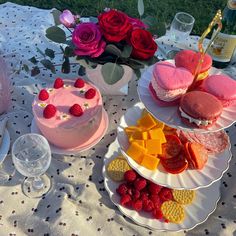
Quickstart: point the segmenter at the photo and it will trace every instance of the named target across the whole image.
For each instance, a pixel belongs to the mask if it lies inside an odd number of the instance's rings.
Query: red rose
[[[98,16],[98,22],[101,30],[104,36],[108,41],[113,42],[119,42],[127,38],[127,33],[131,30],[132,26],[127,15],[117,10],[111,10],[103,13]]]
[[[131,56],[134,58],[142,60],[146,60],[149,59],[154,56],[155,53],[157,49],[157,45],[153,39],[151,33],[145,30],[141,29],[136,29],[131,32],[130,42],[133,48]]]

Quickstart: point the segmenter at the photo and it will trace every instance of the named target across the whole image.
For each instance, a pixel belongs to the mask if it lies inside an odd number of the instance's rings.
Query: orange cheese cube
[[[146,148],[147,150],[147,154],[154,154],[152,155],[162,154],[162,145],[160,140],[158,139],[149,139],[145,141]]]
[[[153,129],[148,131],[150,138],[151,139],[159,139],[161,142],[161,144],[166,143],[166,139],[163,131],[161,128],[155,128],[157,129]]]
[[[133,138],[131,139],[135,139],[142,140],[143,138],[142,131],[137,131],[139,130],[135,131],[134,132],[131,137]]]
[[[140,128],[139,128],[135,126],[128,126],[130,127],[126,127],[124,128],[125,132],[129,138],[134,132],[135,131],[141,131]]]
[[[161,128],[163,130],[165,126],[165,124],[155,119],[156,125],[153,129],[157,128]]]
[[[148,132],[144,131],[143,133],[142,131],[142,138],[143,140],[147,140],[148,138]]]
[[[160,159],[154,156],[148,154],[144,154],[143,157],[142,161],[140,165],[141,165],[146,168],[152,170],[156,170],[158,165],[160,161]]]
[[[154,118],[148,113],[142,117],[137,121],[138,125],[144,129],[148,130],[154,127],[155,125],[156,127],[156,123]]]
[[[145,141],[143,140],[134,140],[131,142],[138,144],[140,146],[145,147]]]
[[[143,158],[143,154],[144,154],[148,151],[143,147],[134,142],[132,142],[126,152],[127,154],[128,155],[133,159],[139,164],[140,164]]]

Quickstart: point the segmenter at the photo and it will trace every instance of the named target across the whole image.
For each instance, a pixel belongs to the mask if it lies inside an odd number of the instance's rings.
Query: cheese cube
[[[160,159],[154,156],[148,154],[144,154],[143,157],[142,161],[140,165],[141,165],[146,168],[150,170],[156,170],[158,165],[160,161]]]
[[[161,142],[161,144],[166,143],[166,139],[163,131],[161,128],[155,128],[157,129],[153,129],[148,131],[150,138],[151,139],[159,139]]]
[[[148,130],[154,127],[155,125],[156,127],[156,123],[155,120],[152,116],[152,115],[148,113],[142,117],[137,121],[138,125],[144,129]]]
[[[143,158],[143,154],[145,154],[147,152],[145,148],[141,146],[134,142],[132,142],[126,152],[128,156],[129,156],[133,159],[139,164],[140,164]]]
[[[162,145],[160,140],[158,139],[149,139],[145,141],[146,148],[147,150],[147,154],[154,154],[152,155],[162,154]]]
[[[140,146],[144,147],[145,149],[145,141],[143,140],[134,140],[131,142],[138,144]]]

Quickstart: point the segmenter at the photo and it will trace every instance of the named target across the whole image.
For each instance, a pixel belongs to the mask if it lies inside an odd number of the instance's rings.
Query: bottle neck
[[[227,7],[232,10],[236,10],[236,0],[228,0]]]

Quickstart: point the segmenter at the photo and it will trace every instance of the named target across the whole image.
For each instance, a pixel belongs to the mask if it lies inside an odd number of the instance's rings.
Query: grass
[[[150,15],[155,17],[160,22],[165,22],[168,26],[173,18],[176,12],[180,11],[184,11],[190,13],[196,19],[193,31],[192,33],[200,35],[206,28],[218,9],[223,9],[226,4],[227,0],[161,0],[144,0],[145,11],[144,16]],[[12,0],[11,2],[23,5],[28,5],[46,9],[52,8],[56,8],[60,10],[69,9],[73,12],[81,15],[86,16],[90,15],[95,16],[100,12],[106,7],[119,9],[134,17],[138,17],[137,0],[97,0],[36,0]],[[5,0],[0,0],[0,3],[5,3]]]

